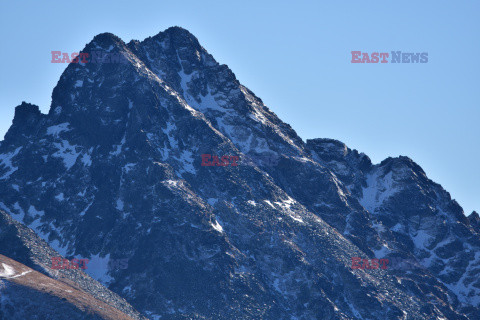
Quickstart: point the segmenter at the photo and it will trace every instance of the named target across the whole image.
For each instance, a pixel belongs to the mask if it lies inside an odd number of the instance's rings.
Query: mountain
[[[0,254],[0,261],[1,265],[0,274],[2,278],[0,282],[1,296],[1,300],[0,319],[86,319],[100,319],[123,320],[130,320],[134,319],[114,308],[94,298],[76,287],[63,282],[57,281]]]
[[[121,298],[106,301],[115,309],[135,310],[151,319],[480,319],[478,271],[480,267],[478,216],[464,217],[462,209],[441,186],[428,179],[422,169],[408,157],[390,158],[376,165],[365,155],[333,139],[302,140],[289,125],[280,120],[254,93],[240,83],[228,67],[217,62],[186,29],[174,27],[142,41],[124,42],[115,35],[107,33],[98,35],[83,49],[82,53],[103,52],[116,57],[122,56],[127,63],[107,62],[70,63],[54,89],[49,114],[42,114],[37,106],[25,102],[16,107],[13,122],[0,146],[0,208],[6,212],[23,228],[30,228],[62,257],[90,259],[87,273]],[[351,263],[356,259],[389,259],[386,268],[357,269]],[[31,260],[43,260],[47,252],[30,250],[16,258],[25,264]],[[128,260],[127,268],[99,268],[112,258]],[[0,253],[14,259],[13,241],[0,247]],[[212,166],[201,164],[206,159],[212,159]],[[122,298],[134,308],[129,309]]]
[[[3,271],[0,271],[0,286],[5,290],[0,290],[2,296],[6,303],[2,308],[5,314],[0,313],[0,319],[26,318],[25,309],[16,307],[17,304],[23,305],[22,300],[33,300],[32,304],[28,310],[39,308],[38,316],[51,316],[51,308],[43,308],[40,306],[48,301],[54,301],[58,298],[62,300],[59,308],[74,309],[66,313],[75,318],[84,316],[90,312],[89,316],[94,314],[100,319],[116,319],[115,317],[139,320],[145,319],[123,299],[112,292],[83,272],[81,267],[65,269],[61,268],[52,269],[55,259],[64,257],[54,250],[43,240],[36,235],[33,231],[11,217],[4,211],[0,211],[0,246],[2,254],[0,260]],[[106,315],[98,311],[98,305],[110,310]],[[22,275],[27,273],[31,273],[26,281]],[[48,290],[49,287],[60,288],[63,290]],[[65,306],[65,299],[74,305]],[[12,286],[22,290],[12,290]],[[63,319],[64,314],[60,314],[59,319]],[[29,298],[30,294],[36,298]],[[76,292],[72,297],[71,292]]]

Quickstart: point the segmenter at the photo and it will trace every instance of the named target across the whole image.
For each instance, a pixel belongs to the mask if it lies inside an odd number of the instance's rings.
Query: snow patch
[[[123,172],[125,173],[129,173],[129,171],[130,171],[137,165],[134,163],[130,163],[126,164],[123,168]]]
[[[268,200],[264,200],[265,204],[266,203],[274,209],[275,209],[274,205]]]
[[[92,163],[91,157],[89,153],[84,153],[81,159],[82,163],[87,167],[91,165]]]
[[[116,209],[122,211],[123,211],[124,207],[124,203],[120,198],[118,199],[117,200],[116,205]]]
[[[191,151],[184,150],[186,151],[183,151],[179,160],[179,162],[183,164],[183,168],[184,169],[180,170],[180,173],[184,172],[188,172],[194,174],[196,174],[196,171],[193,165],[194,161],[193,154]]]
[[[215,223],[211,223],[211,225],[214,229],[220,233],[223,233],[223,227],[219,224],[218,220],[215,220]]]
[[[432,238],[425,230],[418,230],[417,234],[416,235],[412,237],[412,239],[414,243],[416,248],[426,250],[426,245],[427,247]]]
[[[14,268],[6,264],[2,263],[3,269],[3,271],[0,270],[0,277],[9,277],[15,274],[15,272]]]
[[[379,250],[374,250],[374,253],[376,258],[380,259],[387,256],[391,251],[385,243]]]
[[[94,201],[90,202],[87,206],[80,214],[80,216],[84,216],[85,215],[87,211],[93,203],[93,202]]]
[[[101,257],[99,253],[98,255],[91,256],[87,265],[87,269],[84,271],[96,280],[105,285],[109,283],[113,278],[108,274],[109,270],[108,267],[108,263],[110,259],[110,254],[108,254],[104,257]]]
[[[361,205],[371,213],[375,213],[375,212],[384,202],[386,200],[396,193],[398,190],[395,186],[395,182],[393,178],[393,173],[391,172],[387,173],[386,175],[382,176],[382,170],[377,169],[376,171],[371,174],[367,175],[367,187],[363,188],[363,196],[360,200]]]
[[[76,149],[77,146],[73,145],[73,146],[66,140],[62,140],[61,143],[53,143],[54,145],[58,150],[56,153],[52,154],[53,157],[61,158],[62,159],[67,170],[68,170],[75,164],[77,159],[81,152],[77,152]]]
[[[51,126],[47,128],[47,135],[57,136],[62,132],[68,131],[72,130],[69,127],[70,124],[67,122],[56,125],[52,126]]]
[[[247,203],[255,207],[256,207],[256,202],[252,200],[248,200]]]
[[[0,270],[0,277],[11,279],[15,278],[20,277],[31,272],[31,270],[26,271],[20,274],[15,275],[16,273],[14,268],[6,264],[2,263],[3,271]]]
[[[0,176],[0,180],[3,180],[7,178],[14,172],[19,168],[12,165],[12,160],[19,152],[22,148],[23,147],[18,147],[15,151],[8,153],[4,154],[0,154],[0,170],[8,169],[7,170],[7,171],[1,178]]]

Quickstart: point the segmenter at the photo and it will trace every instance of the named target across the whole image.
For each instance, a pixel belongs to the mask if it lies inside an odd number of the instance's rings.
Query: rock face
[[[25,103],[17,107],[12,126],[0,145],[0,207],[21,225],[30,227],[63,257],[87,257],[92,265],[84,270],[151,319],[471,319],[479,318],[480,288],[478,273],[480,263],[478,215],[466,219],[461,208],[442,187],[428,179],[422,169],[407,157],[390,158],[375,166],[368,157],[333,139],[315,139],[304,142],[289,125],[283,122],[249,90],[239,83],[229,68],[216,62],[189,31],[174,26],[151,38],[127,43],[109,33],[97,35],[82,52],[102,51],[125,57],[128,63],[103,62],[73,63],[66,68],[52,94],[52,104],[48,115],[41,114],[36,106]],[[352,269],[352,260],[356,257],[400,262],[396,268]],[[201,166],[202,154],[239,157],[239,165]],[[92,267],[108,259],[128,259],[128,268],[106,269]],[[249,157],[276,158],[271,162],[242,161]],[[0,254],[14,255],[10,245],[1,245]],[[416,261],[406,269],[401,261]],[[46,253],[36,252],[37,259]]]
[[[16,300],[12,296],[18,296],[18,301],[32,299],[25,297],[33,296],[45,301],[50,300],[55,301],[60,298],[64,303],[70,292],[76,292],[75,296],[81,300],[69,300],[72,304],[67,308],[73,308],[74,317],[84,316],[90,312],[94,314],[95,305],[99,305],[110,310],[116,310],[124,318],[139,320],[145,319],[123,299],[84,273],[82,269],[78,267],[74,269],[52,269],[52,261],[57,258],[64,258],[41,239],[31,229],[16,221],[5,212],[0,210],[0,262],[4,262],[7,266],[0,264],[0,288],[0,293],[5,298],[10,295],[8,303],[2,305],[0,309],[5,312],[0,319],[19,319],[30,318],[25,316],[26,309],[16,307]],[[40,307],[38,315],[49,316],[53,308],[42,309],[40,301],[34,301],[30,309]],[[37,285],[31,282],[39,282],[35,279],[42,279],[50,285]],[[48,290],[50,286],[63,288],[53,293]],[[60,319],[67,316],[59,312],[53,312]],[[29,279],[23,279],[23,274],[32,273]],[[16,288],[22,288],[19,293],[10,286]],[[17,270],[13,275],[6,274],[13,272],[8,270]],[[83,306],[83,310],[77,310],[79,305]],[[81,304],[85,300],[90,301],[86,304]],[[96,315],[103,320],[102,315]],[[22,272],[18,269],[27,270]]]
[[[0,255],[0,289],[1,297],[0,319],[47,319],[57,320],[65,319],[132,320],[135,319],[123,313],[109,305],[95,298],[76,287],[60,281],[55,280],[29,268],[24,265],[2,255]]]

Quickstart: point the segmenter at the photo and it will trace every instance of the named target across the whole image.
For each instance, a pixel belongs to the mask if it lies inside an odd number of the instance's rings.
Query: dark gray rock
[[[332,139],[302,140],[289,125],[283,122],[248,89],[240,83],[229,68],[216,62],[191,33],[174,26],[148,39],[126,43],[109,33],[96,36],[81,52],[103,51],[124,57],[129,63],[105,62],[70,64],[54,88],[49,115],[38,114],[35,107],[22,105],[0,148],[0,208],[32,229],[62,255],[87,257],[98,264],[105,259],[128,258],[128,268],[119,270],[87,269],[90,274],[150,318],[177,319],[465,319],[478,315],[477,286],[478,234],[471,219],[464,217],[460,206],[438,185],[429,180],[421,168],[408,158],[390,158],[375,166],[367,156]],[[394,256],[418,261],[422,268],[352,270],[352,257],[377,258]],[[238,166],[201,166],[201,154],[225,156],[276,158],[275,162],[240,161]]]

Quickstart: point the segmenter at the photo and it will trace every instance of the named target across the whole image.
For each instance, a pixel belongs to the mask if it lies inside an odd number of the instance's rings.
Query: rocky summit
[[[65,314],[74,319],[413,319],[480,319],[480,218],[476,212],[466,218],[460,205],[438,184],[430,180],[420,166],[408,157],[389,158],[376,165],[365,155],[334,139],[314,139],[304,142],[289,125],[278,118],[255,94],[239,82],[228,66],[218,63],[189,31],[175,26],[145,40],[126,43],[111,33],[99,34],[80,52],[117,58],[69,63],[53,91],[49,113],[41,114],[38,106],[24,102],[16,108],[12,124],[0,146],[0,319],[64,319]],[[214,165],[201,164],[206,154]]]

